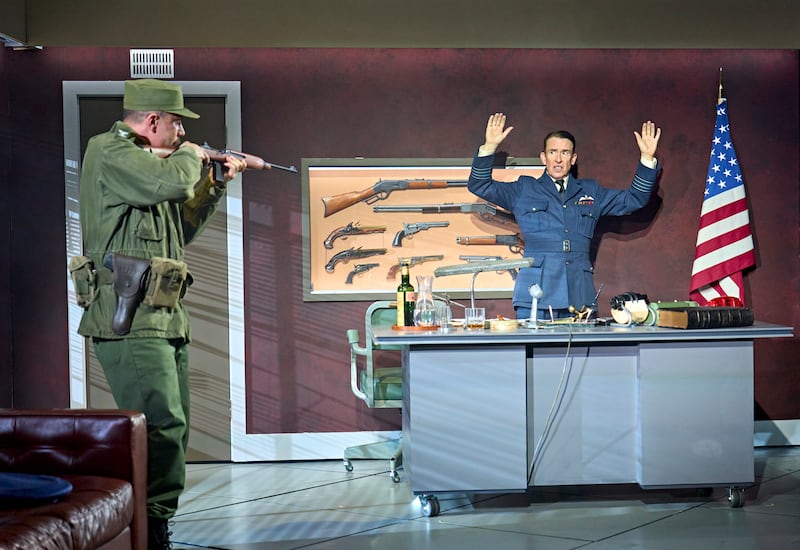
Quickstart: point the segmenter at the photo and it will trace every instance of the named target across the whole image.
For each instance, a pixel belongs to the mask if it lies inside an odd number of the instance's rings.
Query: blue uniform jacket
[[[533,257],[535,264],[530,268],[521,269],[516,281],[512,301],[514,306],[531,307],[531,298],[528,288],[536,282],[544,292],[538,303],[541,308],[567,309],[570,304],[579,308],[592,305],[596,292],[593,280],[593,266],[590,260],[590,245],[597,222],[604,215],[625,215],[641,208],[647,203],[657,178],[659,167],[652,169],[640,163],[629,188],[622,190],[603,188],[596,180],[570,178],[563,198],[558,193],[552,179],[546,174],[539,178],[522,176],[514,182],[501,182],[491,179],[494,155],[480,157],[475,154],[467,188],[477,196],[512,212],[516,218],[524,243],[524,257]]]

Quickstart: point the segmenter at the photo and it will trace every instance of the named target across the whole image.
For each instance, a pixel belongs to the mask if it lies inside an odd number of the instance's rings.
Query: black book
[[[691,329],[706,329],[751,326],[754,322],[754,314],[750,308],[742,307],[715,307],[699,306],[679,309],[664,309],[658,311],[657,326],[670,328]]]

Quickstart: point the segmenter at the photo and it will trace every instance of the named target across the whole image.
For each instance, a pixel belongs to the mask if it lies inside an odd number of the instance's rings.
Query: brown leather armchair
[[[0,508],[0,548],[121,549],[145,550],[147,546],[146,494],[147,486],[147,449],[145,416],[135,411],[78,409],[32,410],[0,409],[0,471],[49,475],[65,479],[73,485],[72,493],[51,502]]]

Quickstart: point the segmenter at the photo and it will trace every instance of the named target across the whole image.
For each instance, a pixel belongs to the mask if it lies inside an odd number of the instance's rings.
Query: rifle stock
[[[372,187],[359,191],[349,192],[329,197],[323,197],[322,199],[324,206],[324,217],[327,217],[359,202],[367,200],[375,194]]]

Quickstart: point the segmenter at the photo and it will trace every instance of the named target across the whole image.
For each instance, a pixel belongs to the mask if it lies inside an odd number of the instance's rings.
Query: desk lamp
[[[485,271],[503,271],[511,269],[531,267],[534,263],[534,258],[526,258],[507,260],[492,260],[480,262],[473,262],[440,267],[435,269],[434,274],[436,277],[473,273],[470,288],[471,307],[475,308],[475,301],[474,290],[475,280],[478,274]]]

